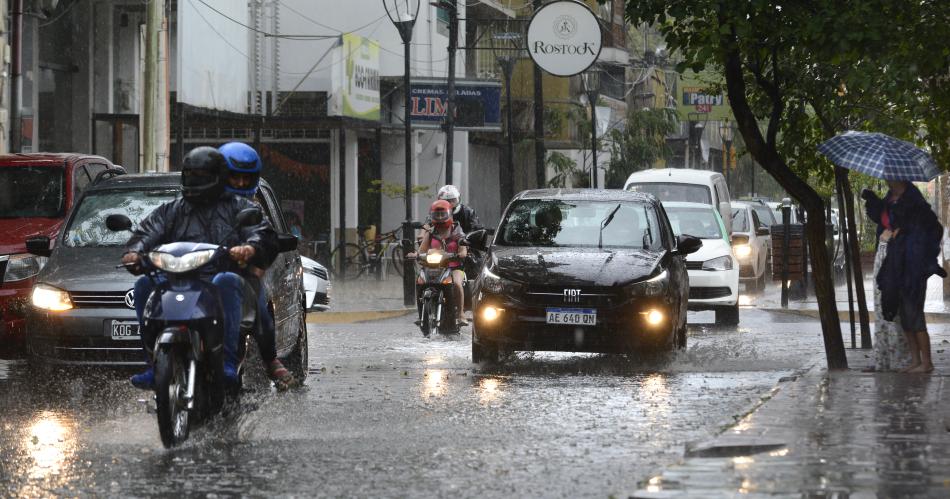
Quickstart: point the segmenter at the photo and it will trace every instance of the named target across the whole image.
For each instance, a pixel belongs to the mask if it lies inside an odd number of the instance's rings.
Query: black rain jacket
[[[237,214],[242,210],[248,208],[260,208],[248,199],[225,192],[214,204],[192,204],[181,197],[165,203],[154,210],[134,229],[133,234],[126,246],[128,252],[146,253],[163,244],[174,242],[191,242],[215,244],[231,247],[243,244],[248,244],[255,248],[255,255],[250,262],[261,268],[267,268],[275,259],[278,254],[277,235],[265,217],[261,224],[232,230],[236,223]],[[223,266],[215,271],[236,271],[234,264],[230,259],[221,259]]]
[[[453,213],[454,222],[459,225],[464,233],[467,234],[473,231],[483,228],[476,214],[475,210],[466,205],[460,205],[457,213]]]

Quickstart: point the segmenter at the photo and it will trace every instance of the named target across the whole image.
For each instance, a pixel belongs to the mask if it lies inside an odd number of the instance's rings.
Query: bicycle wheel
[[[330,271],[336,279],[350,280],[358,278],[368,266],[368,259],[366,253],[358,245],[351,243],[346,243],[344,251],[338,245],[330,255]],[[343,266],[343,275],[340,274],[341,257]]]
[[[397,275],[402,276],[404,268],[405,262],[405,251],[402,246],[398,244],[392,247],[390,258],[390,263],[393,269]]]

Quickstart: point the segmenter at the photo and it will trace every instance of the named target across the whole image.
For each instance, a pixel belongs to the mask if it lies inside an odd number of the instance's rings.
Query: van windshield
[[[156,208],[165,202],[173,200],[178,194],[178,189],[162,188],[146,190],[125,190],[90,192],[83,198],[64,235],[64,245],[70,247],[86,247],[119,246],[125,245],[131,234],[127,232],[112,232],[106,226],[106,218],[114,213],[128,216],[135,226]]]
[[[699,203],[712,205],[712,199],[709,187],[697,184],[674,183],[639,183],[628,186],[627,190],[652,194],[660,201],[687,202]]]
[[[51,218],[63,216],[65,206],[64,183],[64,171],[61,167],[39,166],[25,166],[23,167],[8,167],[0,168],[0,218],[32,218],[36,217]]]

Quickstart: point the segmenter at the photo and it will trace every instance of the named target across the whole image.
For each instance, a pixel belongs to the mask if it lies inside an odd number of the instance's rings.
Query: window
[[[91,180],[86,170],[85,166],[76,166],[73,170],[73,186],[74,198],[81,194],[89,184]]]
[[[92,163],[85,166],[91,180],[95,182],[97,175],[109,168],[107,165],[99,163]]]
[[[65,210],[64,171],[61,166],[26,166],[24,167],[8,167],[0,168],[0,218],[59,217],[63,215]]]
[[[762,226],[769,227],[777,222],[774,217],[771,209],[764,205],[753,204],[752,207],[758,218],[761,222]]]
[[[689,235],[703,239],[727,239],[725,229],[716,212],[711,208],[687,207],[665,207],[666,211],[674,232],[677,236],[682,235]]]
[[[105,220],[109,215],[120,214],[128,216],[134,224],[138,224],[156,208],[162,204],[175,198],[180,190],[176,188],[161,188],[163,189],[144,190],[92,191],[83,199],[64,234],[64,246],[72,247],[122,246],[129,240],[129,232],[112,232],[106,226]]]
[[[732,212],[732,228],[733,232],[750,232],[750,227],[746,208],[735,208]]]
[[[694,184],[674,183],[649,183],[631,184],[627,189],[631,191],[648,193],[654,195],[661,201],[690,202],[694,202],[708,204],[712,204],[710,189],[704,185]]]
[[[655,211],[651,206],[643,203],[611,201],[567,201],[548,199],[544,200],[524,200],[514,204],[500,229],[499,245],[511,246],[597,247],[600,242],[604,248],[627,248],[650,249],[662,247],[661,234]]]

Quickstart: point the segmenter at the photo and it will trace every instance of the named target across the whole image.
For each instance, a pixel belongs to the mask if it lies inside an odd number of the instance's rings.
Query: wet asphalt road
[[[184,447],[169,452],[162,449],[154,419],[136,400],[144,394],[126,385],[124,371],[35,373],[22,361],[0,361],[0,496],[185,496],[480,497],[604,497],[636,490],[637,483],[680,457],[685,442],[707,438],[748,410],[783,377],[823,357],[818,323],[791,315],[746,310],[738,329],[691,325],[687,350],[665,358],[643,359],[593,355],[521,354],[500,367],[473,366],[470,361],[470,336],[423,339],[408,317],[362,324],[310,325],[311,373],[304,388],[279,395],[258,379],[244,396],[242,413],[199,430]],[[712,322],[712,313],[690,315],[691,322]]]

